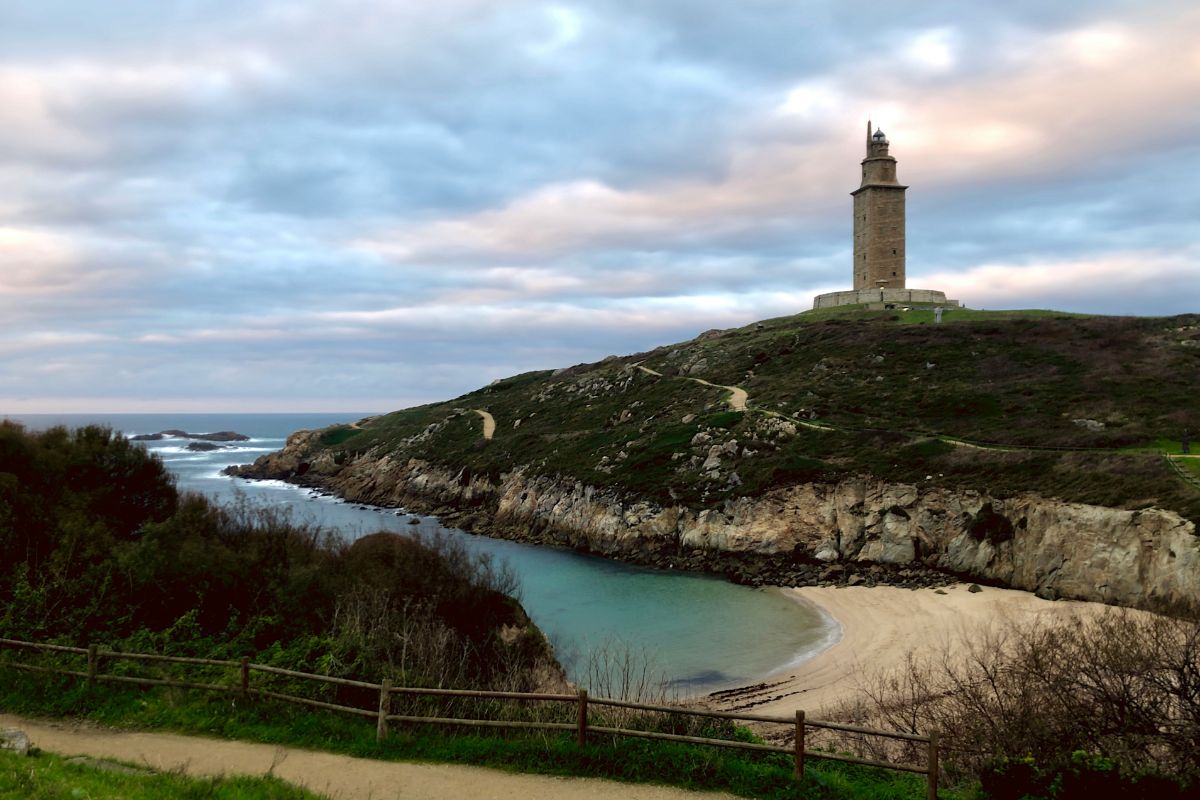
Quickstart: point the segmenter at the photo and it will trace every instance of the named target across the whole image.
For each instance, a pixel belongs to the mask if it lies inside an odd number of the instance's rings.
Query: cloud
[[[900,50],[901,57],[908,61],[920,70],[936,74],[952,71],[958,62],[958,49],[954,30],[942,27],[923,31],[911,37]]]
[[[270,0],[260,3],[153,4],[116,0],[100,11],[79,0],[48,0],[0,9],[0,381],[0,405],[67,406],[89,396],[108,408],[218,404],[284,408],[385,407],[457,394],[501,375],[599,358],[807,307],[811,294],[846,285],[850,207],[868,114],[887,129],[909,191],[909,275],[922,286],[942,282],[969,302],[1147,313],[1189,310],[1185,287],[1197,281],[1194,223],[1200,192],[1189,178],[1200,162],[1200,14],[1183,1],[1065,3],[922,0],[863,27],[859,8],[827,2],[764,4],[685,0],[379,2],[375,0]]]
[[[68,242],[41,231],[0,226],[0,262],[5,268],[0,274],[0,296],[8,295],[38,293],[53,293],[73,289],[79,277],[80,267],[76,253]]]
[[[765,113],[772,121],[749,120],[746,141],[733,149],[720,179],[659,180],[624,190],[592,179],[544,185],[499,207],[429,223],[408,224],[357,242],[360,247],[404,261],[499,257],[537,258],[621,242],[635,249],[658,243],[671,247],[698,235],[711,240],[743,230],[759,230],[781,216],[818,214],[846,189],[846,133],[830,131],[816,141],[767,140],[754,135],[756,123],[768,128],[781,117],[850,117],[851,83],[871,87],[885,116],[905,131],[897,149],[929,188],[970,179],[979,185],[998,180],[1009,182],[1017,175],[1042,179],[1096,168],[1096,153],[1134,152],[1159,140],[1164,126],[1194,121],[1194,101],[1200,98],[1200,70],[1181,68],[1176,54],[1185,53],[1200,25],[1200,15],[1192,13],[1183,25],[1155,27],[1136,34],[1126,27],[1104,25],[1045,35],[1020,57],[1020,69],[978,81],[963,81],[932,96],[903,85],[904,74],[894,77],[895,56],[871,57],[851,66],[838,81],[807,81],[786,91],[781,103]],[[900,61],[922,61],[918,69],[951,67],[950,32],[944,28],[920,33],[900,49]],[[1140,67],[1128,70],[1129,59]]]
[[[1088,258],[1047,260],[1032,260],[1026,263],[985,263],[960,273],[935,273],[927,277],[930,285],[945,289],[952,296],[963,300],[973,308],[1016,308],[1041,307],[1088,313],[1137,314],[1148,299],[1152,299],[1161,315],[1195,312],[1197,292],[1188,287],[1200,288],[1200,250],[1193,248],[1181,253],[1166,253],[1153,251],[1108,253]]]

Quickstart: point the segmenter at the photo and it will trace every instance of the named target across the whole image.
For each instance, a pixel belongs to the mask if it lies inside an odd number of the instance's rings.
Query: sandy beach
[[[835,703],[856,693],[864,675],[899,668],[910,651],[954,644],[1002,620],[1027,621],[1040,618],[1111,613],[1119,610],[1099,603],[1043,600],[1028,592],[988,587],[977,593],[968,592],[968,583],[943,588],[944,595],[932,589],[915,590],[888,586],[866,587],[809,587],[783,589],[798,601],[811,604],[830,616],[841,630],[835,644],[802,663],[763,678],[760,682],[711,698],[711,706],[724,710],[753,709],[759,713],[790,715],[800,708],[815,718]]]

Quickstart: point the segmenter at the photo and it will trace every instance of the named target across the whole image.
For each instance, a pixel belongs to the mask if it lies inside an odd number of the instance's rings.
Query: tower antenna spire
[[[867,122],[866,140],[866,144],[868,153],[870,148],[871,143],[872,129],[872,125],[870,117]]]

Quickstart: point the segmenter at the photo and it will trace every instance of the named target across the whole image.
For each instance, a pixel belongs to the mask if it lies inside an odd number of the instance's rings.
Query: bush
[[[352,437],[361,433],[362,431],[358,429],[345,426],[331,428],[320,436],[320,441],[323,445],[331,447],[339,445],[343,443]]]
[[[906,669],[870,680],[861,700],[842,709],[841,717],[910,730],[939,730],[948,744],[945,754],[948,773],[979,778],[994,797],[1083,797],[1101,787],[1122,786],[1129,790],[1173,792],[1180,786],[1200,786],[1200,621],[1115,610],[1092,619],[1034,623],[1026,620],[999,625],[987,635],[919,657],[910,656]]]
[[[711,416],[707,423],[709,427],[731,428],[735,427],[741,422],[745,415],[745,412],[739,411],[727,411]]]
[[[1171,778],[1155,775],[1122,775],[1110,758],[1075,750],[1067,764],[1048,768],[1031,756],[1013,759],[1000,757],[983,768],[980,777],[982,793],[990,800],[1094,800],[1099,797],[1119,797],[1131,800],[1169,800],[1191,796],[1184,786]]]
[[[248,654],[279,666],[310,671],[317,665],[336,675],[374,680],[390,673],[413,684],[531,689],[539,672],[550,677],[557,672],[547,644],[512,596],[520,589],[511,570],[445,538],[422,539],[381,532],[350,544],[319,527],[295,524],[286,513],[244,505],[217,507],[200,495],[179,495],[160,460],[104,428],[56,429],[36,435],[9,423],[0,425],[0,629],[11,638],[103,644],[114,648],[233,658]]]

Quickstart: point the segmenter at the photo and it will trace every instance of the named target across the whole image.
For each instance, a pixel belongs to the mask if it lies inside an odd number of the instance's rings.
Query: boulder
[[[0,731],[0,750],[14,752],[20,756],[28,755],[30,748],[30,741],[26,733],[18,729],[12,728],[7,728]]]

